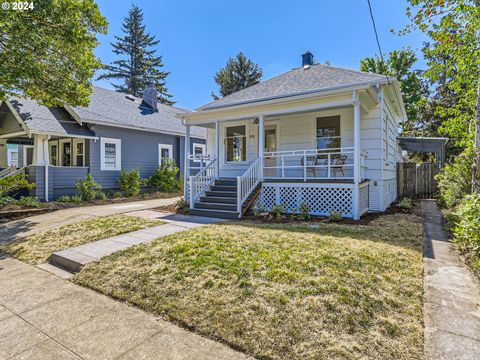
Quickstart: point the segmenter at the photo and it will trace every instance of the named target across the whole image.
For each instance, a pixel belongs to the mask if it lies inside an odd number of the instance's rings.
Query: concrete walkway
[[[234,351],[220,343],[201,337],[132,307],[76,285],[35,267],[11,258],[1,258],[0,266],[0,359],[70,360],[75,359],[173,359],[247,359],[245,355]]]
[[[424,231],[424,287],[425,353],[427,359],[462,359],[480,359],[480,292],[478,283],[449,242],[448,234],[443,230],[443,223],[442,214],[438,209],[435,202],[431,200],[425,200],[421,203],[422,208]]]
[[[18,238],[25,237],[34,233],[42,232],[50,229],[84,220],[96,216],[105,216],[125,213],[138,210],[150,209],[161,206],[169,205],[177,202],[179,197],[171,198],[146,200],[124,203],[79,207],[60,210],[30,217],[6,223],[0,224],[0,243],[5,242],[12,241]]]
[[[89,263],[97,261],[106,256],[139,244],[149,242],[155,239],[175,233],[205,225],[220,222],[226,220],[196,216],[188,216],[148,210],[137,211],[127,214],[128,215],[141,217],[149,219],[158,219],[167,223],[160,225],[92,242],[78,246],[69,248],[56,252],[51,255],[50,263],[57,266],[72,272],[76,272],[80,271],[82,267]],[[48,266],[42,268],[49,270]]]

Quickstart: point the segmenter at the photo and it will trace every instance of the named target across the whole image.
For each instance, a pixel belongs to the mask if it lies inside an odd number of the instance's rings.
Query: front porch
[[[308,205],[311,215],[328,216],[331,210],[342,212],[342,216],[357,219],[368,210],[369,188],[367,169],[368,152],[360,145],[361,113],[368,114],[364,93],[352,92],[349,97],[337,98],[320,101],[306,109],[291,108],[268,113],[260,112],[251,117],[209,121],[194,125],[207,127],[207,144],[206,153],[199,151],[185,156],[185,193],[191,209],[195,213],[212,209],[212,216],[227,214],[233,218],[239,217],[253,204],[270,211],[273,206],[283,204],[286,212],[297,212],[302,204]],[[190,148],[188,124],[185,148]]]

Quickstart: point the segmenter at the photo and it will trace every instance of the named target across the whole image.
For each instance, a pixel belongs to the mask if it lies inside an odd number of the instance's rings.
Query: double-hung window
[[[206,151],[206,148],[205,144],[193,143],[193,146],[194,162],[198,163],[203,161],[200,159],[205,155]]]
[[[50,144],[49,143],[50,151],[50,165],[54,166],[58,166],[58,142],[54,142]]]
[[[83,139],[78,139],[80,140],[75,139],[74,142],[74,165],[77,166],[84,166],[85,160],[84,162],[85,156],[85,143]]]
[[[316,145],[319,150],[340,148],[341,146],[340,120],[340,116],[330,116],[328,117],[320,117],[316,119],[317,123],[316,132]]]
[[[159,151],[158,162],[159,166],[161,166],[166,162],[171,162],[173,159],[173,146],[168,144],[159,144],[158,147],[159,148],[158,153]]]
[[[121,170],[121,139],[104,138],[102,137],[100,142],[101,148],[101,170],[112,170],[117,171]]]
[[[243,162],[247,161],[247,136],[246,125],[239,125],[235,126],[230,126],[226,127],[226,162]]]

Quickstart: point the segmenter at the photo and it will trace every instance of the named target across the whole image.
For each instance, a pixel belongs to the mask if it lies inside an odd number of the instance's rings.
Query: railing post
[[[189,201],[190,209],[192,209],[194,208],[193,195],[193,187],[194,189],[193,182],[193,177],[189,177],[189,185],[190,189],[189,194]]]
[[[281,158],[282,160],[282,179],[286,178],[285,177],[285,170],[284,165],[285,167],[284,160],[284,156],[283,154]]]
[[[306,164],[307,166],[306,150],[303,151],[303,156],[304,162],[303,160],[304,168],[304,182],[306,182],[307,178],[307,168]]]
[[[241,178],[239,175],[237,178],[237,209],[239,219],[241,216],[241,210],[242,205],[241,203],[242,195],[241,182]]]
[[[327,176],[330,180],[331,176],[331,157],[329,152],[327,155]]]

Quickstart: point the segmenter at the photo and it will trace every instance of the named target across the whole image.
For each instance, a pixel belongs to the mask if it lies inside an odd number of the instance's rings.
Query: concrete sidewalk
[[[0,225],[0,242],[7,242],[36,233],[45,231],[50,229],[84,220],[96,216],[105,216],[117,214],[127,213],[132,211],[149,209],[172,204],[177,202],[180,198],[176,197],[172,198],[147,200],[131,202],[102,205],[89,206],[65,209],[34,216],[6,223]]]
[[[60,359],[64,360],[77,359],[205,359],[247,359],[245,355],[234,351],[220,343],[201,337],[132,307],[71,283],[35,267],[11,258],[1,258],[0,266],[0,359],[26,359],[45,360]]]
[[[424,304],[425,332],[425,353],[427,359],[437,360],[446,359],[451,360],[455,359],[472,360],[480,359],[480,295],[479,284],[452,247],[447,234],[443,229],[443,218],[434,200],[422,200],[422,208],[424,231]]]
[[[149,242],[155,239],[175,233],[205,225],[217,223],[225,220],[221,219],[195,216],[189,216],[149,210],[131,212],[126,215],[136,216],[151,219],[158,219],[167,223],[164,224],[127,233],[69,248],[53,253],[50,259],[51,264],[72,272],[76,272],[80,271],[82,267],[89,263],[97,261],[106,256],[139,244]],[[44,269],[48,270],[51,268],[43,266]]]

